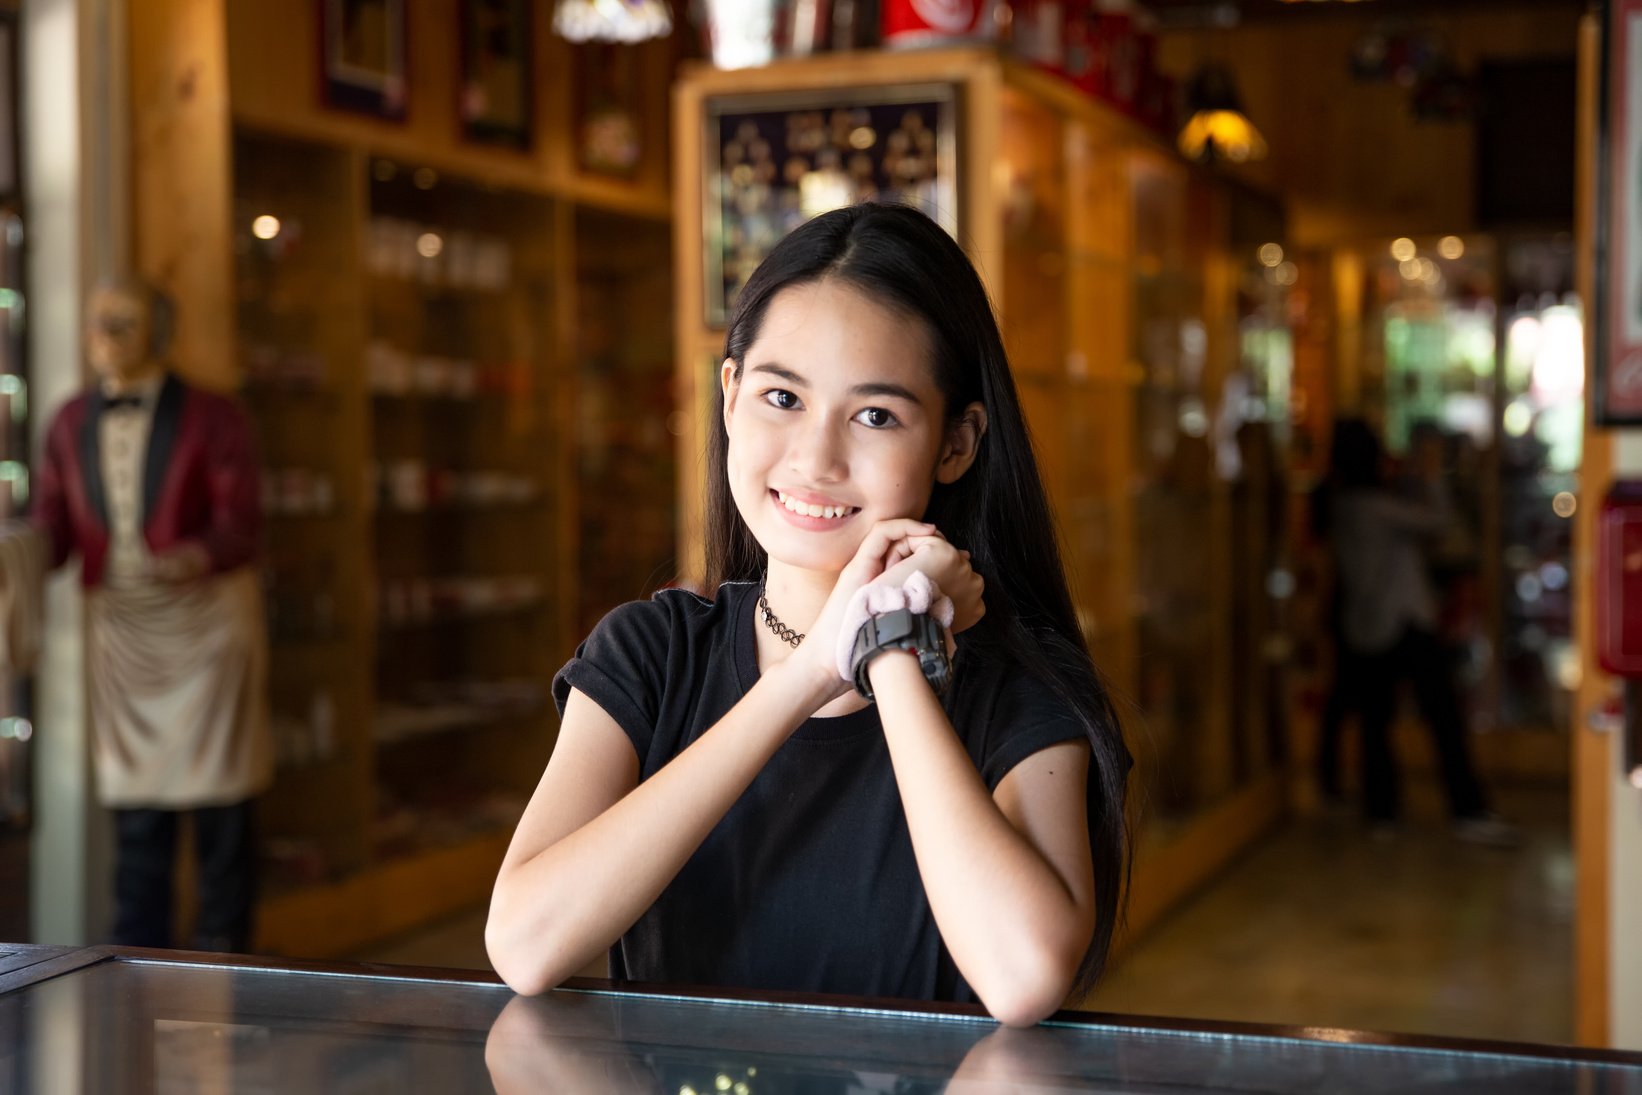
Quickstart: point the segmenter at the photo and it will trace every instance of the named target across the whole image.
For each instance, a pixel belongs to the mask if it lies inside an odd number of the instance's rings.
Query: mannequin
[[[85,338],[95,384],[60,410],[50,426],[31,519],[49,568],[80,556],[87,609],[86,669],[97,795],[114,813],[116,836],[114,943],[134,946],[171,947],[173,871],[178,823],[190,818],[198,861],[198,911],[191,945],[199,950],[245,951],[250,945],[255,886],[254,798],[272,779],[272,753],[266,704],[267,648],[256,562],[261,536],[260,481],[248,420],[232,400],[188,386],[165,366],[172,311],[169,300],[153,286],[130,280],[99,285],[88,300]]]

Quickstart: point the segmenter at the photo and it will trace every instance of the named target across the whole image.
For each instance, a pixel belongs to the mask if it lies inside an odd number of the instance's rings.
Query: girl
[[[1094,982],[1105,962],[1127,869],[1124,793],[1129,758],[1110,702],[1081,639],[1057,552],[1051,519],[989,299],[962,249],[930,219],[906,207],[867,204],[818,216],[783,239],[742,289],[728,330],[709,466],[707,554],[712,602],[676,589],[612,610],[554,680],[562,727],[547,769],[510,845],[494,891],[485,937],[493,966],[517,992],[551,989],[608,949],[612,978],[933,1000],[979,1000],[1003,1023],[1032,1025]],[[938,697],[915,653],[888,648],[863,662],[869,705],[839,669],[839,644],[848,652],[864,585],[899,587],[918,570],[954,603],[951,687]]]

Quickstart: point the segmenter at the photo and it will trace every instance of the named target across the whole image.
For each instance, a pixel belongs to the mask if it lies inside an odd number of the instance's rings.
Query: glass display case
[[[1499,1043],[1447,1041],[1336,1030],[1158,1020],[1063,1012],[1030,1029],[1002,1028],[977,1007],[630,986],[583,980],[537,998],[518,997],[491,978],[394,967],[298,965],[162,952],[0,947],[0,1089],[65,1093],[147,1091],[601,1091],[763,1095],[779,1093],[1099,1092],[1224,1091],[1372,1093],[1440,1090],[1545,1095],[1642,1092],[1642,1054]]]

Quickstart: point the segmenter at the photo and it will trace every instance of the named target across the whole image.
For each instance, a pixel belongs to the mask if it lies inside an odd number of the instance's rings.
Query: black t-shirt
[[[836,717],[808,719],[794,731],[651,907],[611,950],[611,977],[637,981],[936,1000],[974,1000],[941,941],[922,885],[877,708]],[[652,600],[621,605],[606,616],[552,683],[561,715],[572,686],[593,699],[624,729],[639,757],[641,782],[657,772],[725,715],[759,678],[754,629],[757,583],[727,583],[713,602],[681,590],[661,590]],[[961,641],[952,684],[942,703],[989,790],[1026,756],[1058,742],[1085,737],[1075,713],[1043,684],[988,659],[966,659]]]

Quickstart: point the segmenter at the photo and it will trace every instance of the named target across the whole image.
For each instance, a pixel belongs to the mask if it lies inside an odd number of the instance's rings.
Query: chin
[[[768,557],[790,567],[817,572],[838,573],[853,559],[858,543],[849,546],[846,552],[841,545],[794,544],[789,538],[778,536],[769,538],[757,536]]]

